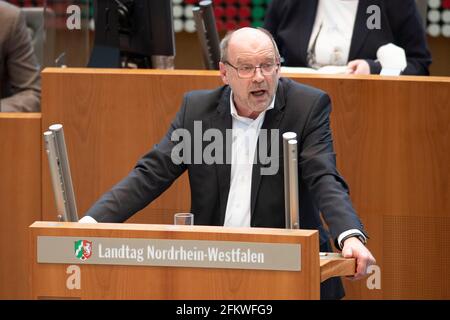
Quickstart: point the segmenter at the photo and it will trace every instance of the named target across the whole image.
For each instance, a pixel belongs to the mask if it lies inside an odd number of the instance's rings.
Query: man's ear
[[[227,72],[225,64],[223,62],[219,62],[219,67],[220,75],[224,84],[228,85]]]

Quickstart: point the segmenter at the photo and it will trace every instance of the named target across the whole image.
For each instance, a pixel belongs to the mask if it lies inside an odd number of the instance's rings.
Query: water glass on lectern
[[[191,213],[176,213],[174,216],[174,224],[177,225],[194,225],[194,215]]]

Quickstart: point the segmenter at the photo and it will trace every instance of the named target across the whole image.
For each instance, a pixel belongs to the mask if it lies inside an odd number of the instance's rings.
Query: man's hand
[[[352,280],[359,280],[367,275],[367,268],[377,262],[371,253],[360,240],[356,237],[351,237],[344,241],[343,249],[342,250],[342,254],[344,258],[356,258],[356,273],[354,277],[348,277]]]
[[[347,73],[349,74],[362,75],[370,75],[370,67],[368,63],[364,60],[352,60],[354,61],[350,61],[347,66]]]

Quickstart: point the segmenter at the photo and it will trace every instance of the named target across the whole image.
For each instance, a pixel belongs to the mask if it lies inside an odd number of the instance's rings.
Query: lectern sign
[[[301,271],[301,244],[272,243],[223,241],[157,239],[113,238],[91,237],[87,238],[38,236],[37,245],[37,257],[38,263],[61,263],[74,264],[117,265],[191,267],[214,268],[249,269],[295,271]]]

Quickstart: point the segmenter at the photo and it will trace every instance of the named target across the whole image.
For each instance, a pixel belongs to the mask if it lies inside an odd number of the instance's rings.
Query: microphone
[[[291,132],[287,132],[283,134],[284,174],[285,207],[285,225],[286,229],[300,229],[299,216],[298,175],[298,158],[297,137],[296,133]]]

